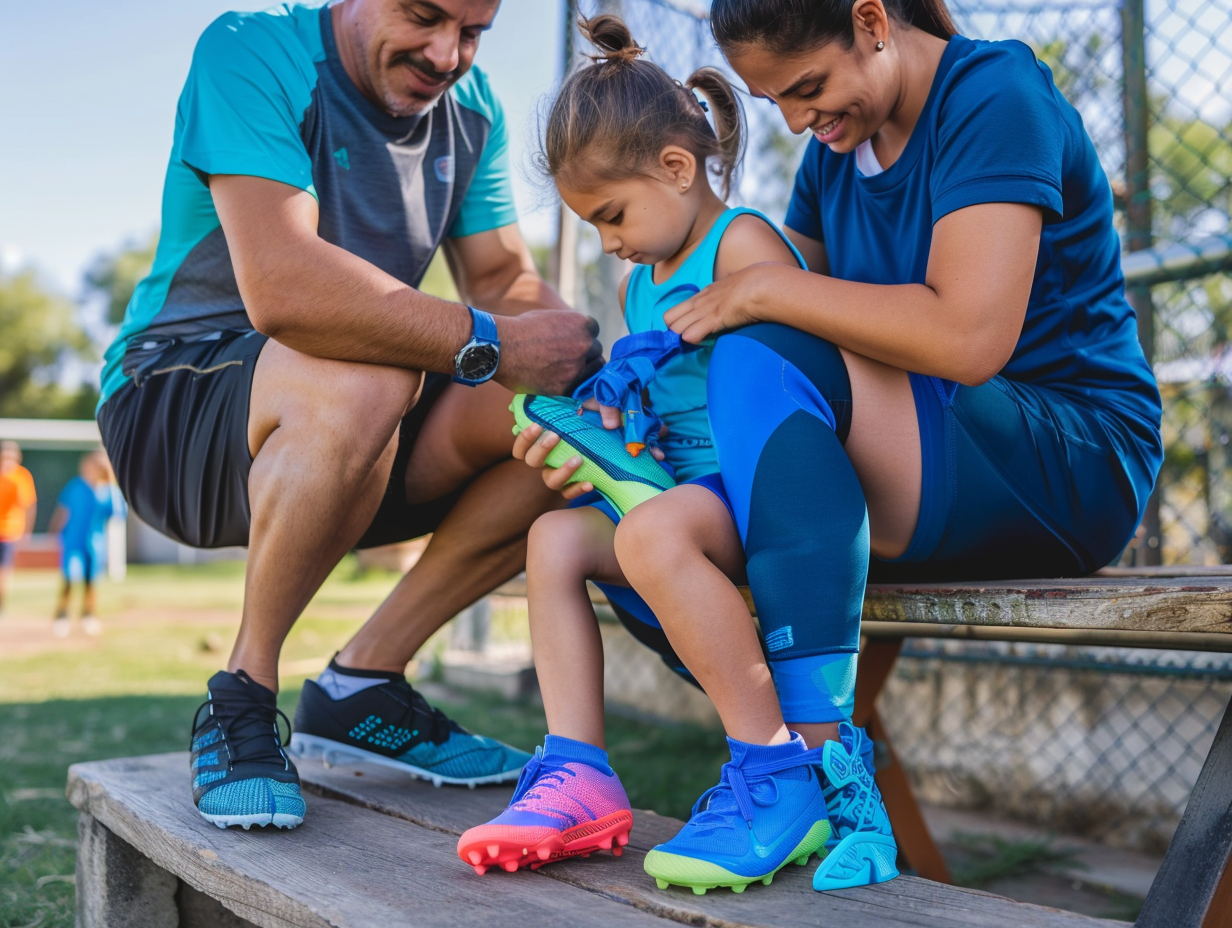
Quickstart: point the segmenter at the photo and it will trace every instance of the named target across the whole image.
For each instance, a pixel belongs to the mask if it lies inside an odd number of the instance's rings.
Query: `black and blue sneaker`
[[[275,694],[240,670],[235,673],[220,671],[209,680],[207,701],[197,709],[191,741],[191,766],[194,803],[202,817],[221,828],[239,825],[246,830],[254,825],[293,828],[302,823],[306,807],[300,791],[298,772],[284,751],[277,723],[278,716],[287,717],[277,708]]]
[[[321,758],[327,766],[355,763],[369,763],[395,769],[416,778],[427,780],[439,787],[443,784],[474,786],[516,781],[530,755],[490,738],[472,734],[429,704],[400,674],[363,673],[385,680],[335,701],[316,681],[305,681],[297,711],[289,750],[297,757]]]

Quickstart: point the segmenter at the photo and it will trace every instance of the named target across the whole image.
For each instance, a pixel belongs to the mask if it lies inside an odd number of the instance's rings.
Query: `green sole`
[[[741,893],[752,883],[771,884],[775,875],[790,863],[805,866],[813,854],[820,852],[824,855],[824,845],[830,834],[829,821],[820,821],[815,823],[804,837],[779,866],[765,874],[749,877],[734,873],[709,862],[652,849],[644,859],[644,870],[654,878],[659,889],[667,889],[671,884],[691,888],[698,896],[713,888],[729,888],[736,893]]]
[[[554,468],[562,466],[575,456],[582,459],[582,464],[568,484],[590,483],[612,506],[622,517],[637,505],[664,492],[659,488],[638,482],[616,480],[579,450],[562,437],[560,441],[548,454],[544,464]],[[524,409],[525,395],[518,394],[509,408],[514,415],[515,423],[513,430],[515,436],[525,428],[535,423],[529,417]]]

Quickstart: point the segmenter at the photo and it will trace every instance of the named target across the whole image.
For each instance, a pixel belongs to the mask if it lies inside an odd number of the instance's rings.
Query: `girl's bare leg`
[[[729,512],[720,500],[703,486],[678,486],[632,510],[615,529],[615,555],[629,582],[646,601],[662,625],[673,648],[711,698],[730,738],[753,743],[774,744],[789,740],[771,675],[746,605],[735,584],[744,576],[744,552]]]
[[[605,748],[603,717],[603,649],[597,620],[584,582],[588,579],[625,585],[613,548],[616,527],[601,511],[588,507],[547,513],[536,520],[529,533],[526,571],[530,622],[534,659],[550,733]]]

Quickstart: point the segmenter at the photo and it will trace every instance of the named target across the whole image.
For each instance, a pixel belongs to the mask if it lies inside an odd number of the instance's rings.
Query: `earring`
[[[879,40],[876,44],[875,49],[880,52],[885,49],[885,45],[884,41]]]

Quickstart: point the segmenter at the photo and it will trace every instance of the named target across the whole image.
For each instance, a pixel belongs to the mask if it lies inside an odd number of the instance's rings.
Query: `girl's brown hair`
[[[713,0],[710,16],[712,32],[720,48],[726,53],[750,44],[763,44],[776,54],[793,55],[836,41],[849,50],[854,45],[854,27],[852,15],[855,0]],[[946,40],[958,33],[944,0],[882,0],[886,11],[894,19]]]
[[[607,14],[578,21],[582,33],[597,49],[590,65],[574,71],[564,82],[550,110],[543,136],[541,165],[551,177],[583,184],[597,176],[612,180],[644,175],[666,145],[677,144],[694,154],[704,168],[712,155],[716,158],[722,198],[727,197],[744,148],[743,111],[729,80],[716,68],[700,67],[683,84],[670,78],[660,67],[641,57],[645,50],[634,41],[626,24],[616,16]],[[705,96],[714,123],[710,124],[695,92]]]

